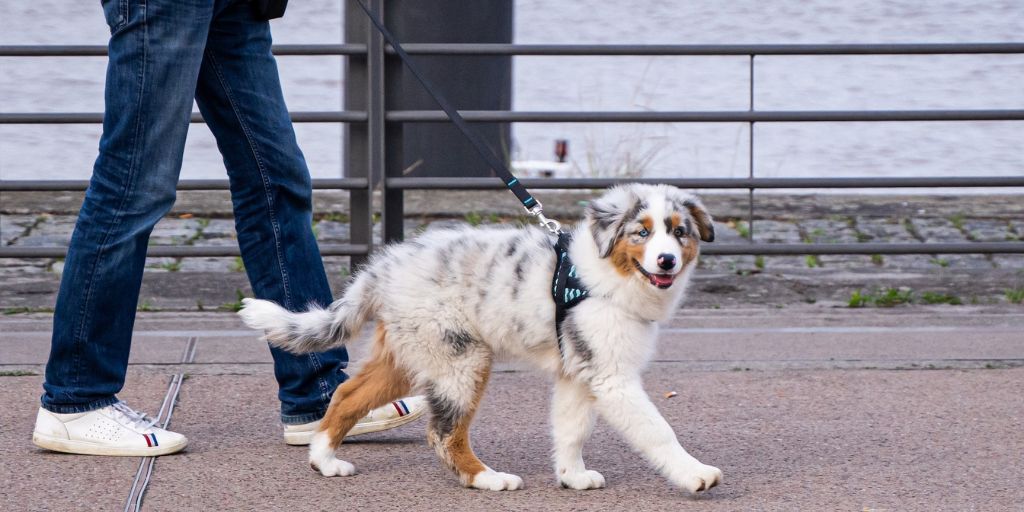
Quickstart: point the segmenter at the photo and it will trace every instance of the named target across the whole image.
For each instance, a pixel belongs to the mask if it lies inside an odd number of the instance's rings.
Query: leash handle
[[[453,123],[470,142],[476,152],[495,172],[522,204],[526,211],[537,218],[542,225],[554,234],[560,233],[560,224],[556,221],[547,218],[543,215],[542,206],[519,182],[506,165],[476,132],[472,131],[465,120],[447,100],[436,92],[435,88],[414,64],[400,44],[383,23],[365,4],[362,0],[355,0],[386,41],[395,51],[406,67],[446,114]]]

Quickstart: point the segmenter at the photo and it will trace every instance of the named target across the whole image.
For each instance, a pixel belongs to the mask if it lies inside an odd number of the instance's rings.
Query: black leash
[[[502,159],[498,158],[493,151],[479,135],[470,129],[467,122],[463,118],[444,97],[437,93],[433,85],[424,77],[394,36],[387,29],[379,18],[369,10],[362,0],[355,0],[376,27],[388,44],[392,46],[400,59],[427,92],[437,103],[463,135],[467,138],[481,158],[493,169],[522,204],[528,213],[535,216],[543,226],[547,228],[551,233],[557,235],[562,231],[559,223],[544,216],[541,203],[534,198],[512,173]]]

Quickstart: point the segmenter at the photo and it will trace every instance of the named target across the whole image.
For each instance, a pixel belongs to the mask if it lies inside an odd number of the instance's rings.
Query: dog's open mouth
[[[649,281],[653,285],[661,289],[667,289],[672,285],[676,276],[672,274],[651,273],[645,270],[641,264],[636,260],[634,259],[634,263],[636,267]]]

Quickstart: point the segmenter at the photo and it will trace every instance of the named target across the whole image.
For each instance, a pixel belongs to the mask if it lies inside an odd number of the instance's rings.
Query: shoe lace
[[[112,404],[112,409],[121,416],[134,427],[144,430],[150,428],[155,424],[156,420],[143,413],[138,412],[128,406],[126,402],[122,401]]]

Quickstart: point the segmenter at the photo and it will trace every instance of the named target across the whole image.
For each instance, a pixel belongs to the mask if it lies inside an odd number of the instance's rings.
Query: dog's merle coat
[[[722,472],[697,461],[683,449],[644,391],[639,375],[654,353],[658,321],[668,318],[679,305],[702,242],[714,238],[712,219],[694,196],[668,186],[633,185],[614,188],[589,205],[584,221],[576,227],[568,251],[589,298],[566,312],[561,351],[557,340],[551,278],[556,264],[551,238],[541,229],[432,229],[412,241],[383,248],[332,307],[293,314],[270,302],[247,299],[241,315],[249,326],[263,330],[270,344],[295,352],[321,351],[348,342],[371,317],[378,325],[374,355],[359,374],[338,389],[310,449],[310,463],[326,476],[352,474],[353,467],[333,454],[345,433],[362,413],[413,389],[426,392],[433,414],[427,437],[445,463],[456,471],[464,485],[493,490],[521,488],[521,478],[489,469],[471,452],[467,430],[496,357],[527,361],[556,377],[552,414],[556,476],[562,485],[580,490],[604,486],[603,476],[585,468],[580,451],[598,412],[673,483],[694,493],[718,484]]]

